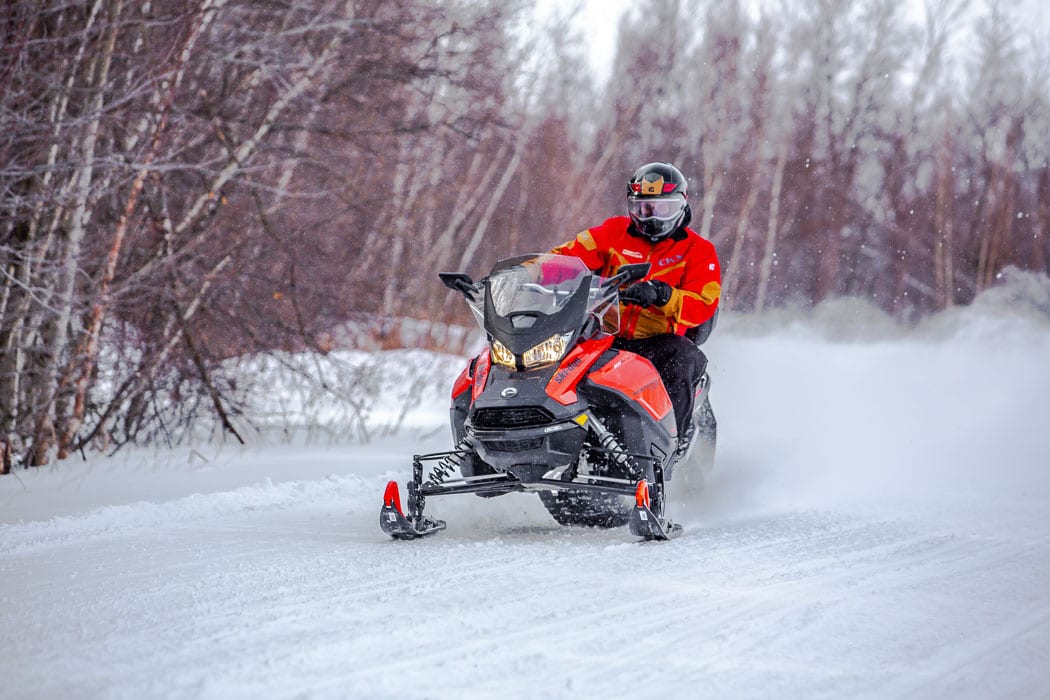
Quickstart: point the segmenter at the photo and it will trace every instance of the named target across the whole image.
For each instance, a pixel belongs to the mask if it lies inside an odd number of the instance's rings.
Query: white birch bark
[[[761,311],[765,308],[767,292],[775,257],[775,252],[783,176],[788,153],[788,144],[785,139],[780,146],[771,191],[771,200],[763,259],[760,265],[755,305],[755,311]]]
[[[103,46],[98,58],[93,78],[94,98],[90,106],[91,117],[86,126],[80,152],[80,163],[75,176],[75,202],[58,281],[58,315],[54,322],[53,334],[50,340],[51,355],[44,373],[42,387],[51,393],[45,409],[41,413],[35,433],[32,462],[37,465],[49,462],[56,437],[59,368],[67,351],[70,340],[69,327],[72,322],[76,301],[76,281],[82,244],[90,214],[88,209],[95,163],[95,152],[101,121],[109,70],[114,50],[123,0],[113,0],[108,13],[108,24]]]
[[[172,103],[185,73],[185,66],[200,34],[212,14],[212,2],[206,1],[199,9],[195,23],[178,55],[174,77],[159,86],[167,93],[158,106],[159,113],[151,142],[132,184],[119,220],[115,229],[103,269],[96,300],[92,307],[90,323],[84,334],[84,348],[73,369],[74,396],[72,410],[60,437],[58,448],[58,459],[65,458],[83,420],[86,407],[86,397],[98,356],[102,326],[110,303],[110,290],[130,220],[136,209],[138,197],[157,155],[161,138],[165,131]]]

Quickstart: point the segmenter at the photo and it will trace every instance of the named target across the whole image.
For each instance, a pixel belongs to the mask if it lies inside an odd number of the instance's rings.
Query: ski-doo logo
[[[684,256],[683,254],[678,254],[678,255],[666,257],[658,261],[657,266],[662,267],[676,263],[682,260]]]
[[[564,381],[573,370],[580,365],[582,361],[579,357],[575,359],[556,373],[553,379],[556,383],[560,383]]]
[[[640,259],[644,257],[641,253],[635,251],[629,250],[624,250],[623,253],[625,256]]]
[[[511,398],[515,397],[518,393],[517,389],[513,387],[506,387],[500,393],[501,398]]]

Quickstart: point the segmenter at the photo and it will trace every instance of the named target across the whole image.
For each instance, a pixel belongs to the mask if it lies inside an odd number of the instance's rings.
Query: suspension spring
[[[453,474],[462,464],[465,457],[472,449],[472,445],[468,438],[464,437],[457,444],[454,449],[441,458],[433,469],[426,483],[429,486],[437,486],[441,484]]]
[[[627,473],[637,477],[638,473],[635,465],[628,454],[623,448],[615,436],[598,420],[591,415],[588,424],[595,433],[603,450],[611,457],[616,464],[626,470]]]

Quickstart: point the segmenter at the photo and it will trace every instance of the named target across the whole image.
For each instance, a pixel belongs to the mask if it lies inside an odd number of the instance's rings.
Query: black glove
[[[626,304],[631,304],[643,307],[662,306],[668,303],[672,295],[672,288],[665,282],[651,280],[635,284],[620,292],[620,301]]]

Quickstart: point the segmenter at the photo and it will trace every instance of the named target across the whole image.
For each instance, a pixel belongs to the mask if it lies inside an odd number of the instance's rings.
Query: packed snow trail
[[[1044,660],[1050,652],[1050,608],[1045,583],[1050,573],[1050,515],[1045,503],[1025,509],[986,506],[918,518],[855,513],[803,510],[690,523],[681,539],[665,544],[634,544],[620,531],[566,530],[549,523],[536,502],[524,497],[441,508],[451,525],[441,539],[395,544],[377,532],[375,500],[384,479],[343,476],[320,482],[295,482],[175,501],[122,527],[101,513],[42,529],[35,540],[19,545],[5,537],[2,551],[5,660],[5,697],[408,697],[626,695],[698,695],[711,697],[804,696],[1034,697],[1045,690]]]
[[[281,697],[325,698],[608,697],[1046,698],[1050,634],[1050,442],[1045,401],[1050,392],[1050,333],[1040,324],[987,328],[975,321],[956,333],[844,342],[801,329],[770,332],[730,326],[710,347],[720,428],[718,463],[703,492],[676,503],[686,534],[669,543],[635,543],[626,530],[567,529],[554,524],[533,495],[431,499],[427,510],[449,522],[448,530],[422,542],[393,542],[380,533],[377,516],[386,479],[406,479],[411,452],[444,447],[445,435],[347,447],[203,451],[208,460],[134,454],[0,479],[0,646],[0,698]]]

